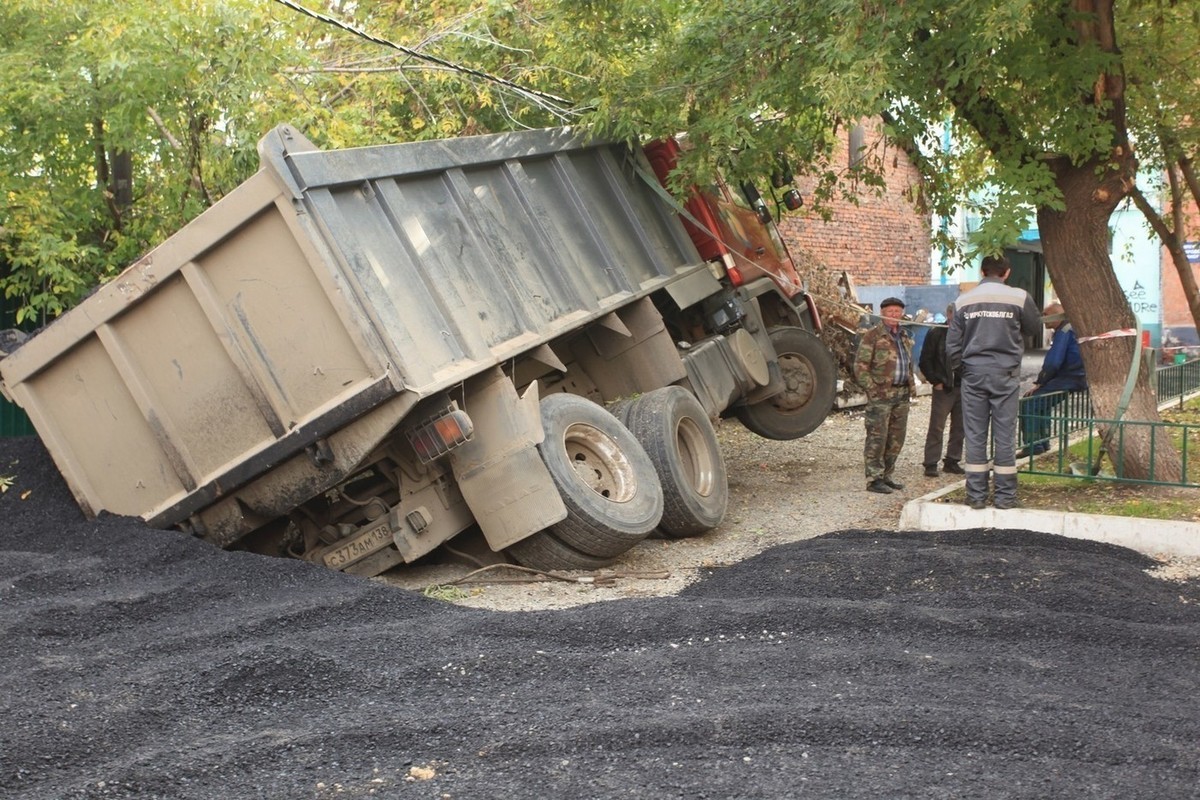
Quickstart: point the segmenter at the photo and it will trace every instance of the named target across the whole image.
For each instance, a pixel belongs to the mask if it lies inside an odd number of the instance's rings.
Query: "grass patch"
[[[1111,481],[1083,478],[1062,478],[1022,474],[1019,478],[1019,499],[1025,507],[1071,512],[1167,520],[1200,521],[1200,490],[1186,488],[1120,484]]]
[[[472,594],[461,587],[450,585],[434,585],[426,587],[422,590],[422,594],[426,597],[437,600],[448,602],[452,602],[461,601],[469,598]]]
[[[1022,471],[1019,475],[1019,499],[1025,508],[1178,521],[1200,521],[1200,490],[1186,487],[1127,484],[1102,478],[1043,475]],[[1194,398],[1184,405],[1162,412],[1162,421],[1200,426],[1200,398]],[[1070,445],[1061,462],[1065,469],[1072,462],[1087,464],[1090,455],[1094,461],[1099,450],[1100,440],[1084,440]],[[1193,430],[1189,438],[1186,466],[1190,483],[1200,481],[1200,431]],[[1033,460],[1037,468],[1044,471],[1058,471],[1060,455],[1052,452]],[[965,503],[965,491],[960,488],[940,498],[944,502]],[[1106,456],[1101,474],[1111,474],[1111,462]],[[1175,448],[1180,446],[1180,432],[1173,433]],[[1018,466],[1026,470],[1030,462],[1018,459]]]

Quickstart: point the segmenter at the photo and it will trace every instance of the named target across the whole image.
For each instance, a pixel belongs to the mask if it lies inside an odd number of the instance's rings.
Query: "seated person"
[[[1027,401],[1022,404],[1021,423],[1023,446],[1016,454],[1019,459],[1042,453],[1049,449],[1051,421],[1049,417],[1051,410],[1065,399],[1064,393],[1087,390],[1087,382],[1081,353],[1076,336],[1060,304],[1052,303],[1045,308],[1043,318],[1054,331],[1051,347],[1044,358],[1042,367],[1031,390],[1025,394],[1026,398],[1041,397],[1040,401]]]

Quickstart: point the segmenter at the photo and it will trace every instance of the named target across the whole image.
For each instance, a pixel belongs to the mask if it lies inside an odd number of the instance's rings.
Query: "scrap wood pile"
[[[793,250],[793,256],[799,272],[807,281],[809,291],[815,302],[823,323],[822,340],[835,356],[842,385],[837,397],[843,398],[862,392],[853,379],[853,363],[861,329],[870,323],[870,311],[859,304],[852,276],[845,272],[834,272],[807,254]]]
[[[840,402],[862,393],[862,389],[853,380],[853,365],[857,346],[861,332],[878,321],[871,310],[859,302],[853,277],[846,271],[834,272],[811,256],[793,249],[793,257],[799,272],[806,280],[809,291],[816,304],[823,323],[821,338],[835,356],[843,389],[836,395]],[[924,308],[911,317],[911,322],[917,324],[927,323],[931,315]]]

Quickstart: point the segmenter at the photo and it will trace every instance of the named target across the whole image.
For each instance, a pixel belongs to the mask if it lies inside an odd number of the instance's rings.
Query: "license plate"
[[[341,569],[393,542],[393,537],[389,525],[385,522],[369,530],[343,545],[331,551],[323,557],[326,565],[335,569]]]

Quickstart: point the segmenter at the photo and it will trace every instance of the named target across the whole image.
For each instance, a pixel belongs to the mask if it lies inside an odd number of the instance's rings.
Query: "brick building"
[[[914,201],[919,195],[920,179],[917,171],[901,148],[883,138],[879,120],[873,120],[852,129],[839,132],[840,140],[832,167],[842,175],[848,169],[852,153],[863,152],[867,158],[879,158],[884,167],[885,189],[880,193],[872,187],[862,186],[857,204],[840,199],[830,200],[831,218],[827,223],[807,206],[784,217],[779,226],[787,244],[799,255],[806,254],[833,272],[847,271],[859,286],[926,285],[930,283],[930,226],[928,216],[917,208]],[[796,184],[806,199],[811,196],[814,180],[798,175]]]

